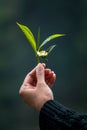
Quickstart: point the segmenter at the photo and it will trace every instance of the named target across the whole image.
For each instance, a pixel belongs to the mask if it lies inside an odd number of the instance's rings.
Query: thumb
[[[40,63],[39,63],[36,69],[36,71],[37,83],[41,83],[45,82],[44,77],[44,68],[42,64]]]

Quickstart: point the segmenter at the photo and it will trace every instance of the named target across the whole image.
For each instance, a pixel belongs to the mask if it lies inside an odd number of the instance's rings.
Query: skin
[[[45,67],[47,66],[43,63],[44,64],[39,63],[31,72],[29,72],[25,78],[23,83],[19,91],[19,93],[23,99],[25,103],[26,103],[38,111],[40,111],[43,106],[47,101],[52,100],[54,99],[53,94],[51,90],[51,88],[54,83],[56,79],[56,76],[54,72],[52,71],[50,71],[52,70]]]

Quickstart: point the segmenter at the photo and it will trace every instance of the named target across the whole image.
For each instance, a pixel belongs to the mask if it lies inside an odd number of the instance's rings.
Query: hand
[[[25,102],[26,103],[34,108],[38,111],[40,111],[40,110],[46,101],[47,102],[49,100],[53,100],[53,94],[50,88],[51,88],[55,81],[56,77],[55,73],[49,69],[47,69],[45,68],[45,64],[43,64],[39,63],[26,77],[21,87],[19,92]]]

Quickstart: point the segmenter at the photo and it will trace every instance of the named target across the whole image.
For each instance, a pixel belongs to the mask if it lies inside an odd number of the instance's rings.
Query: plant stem
[[[40,59],[39,56],[35,56],[37,57],[37,63],[40,63]]]

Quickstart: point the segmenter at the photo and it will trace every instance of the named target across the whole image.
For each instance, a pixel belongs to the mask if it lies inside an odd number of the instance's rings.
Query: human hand
[[[53,94],[50,88],[51,88],[55,81],[56,77],[55,73],[49,69],[47,69],[45,68],[45,64],[41,64],[41,63],[37,65],[26,77],[21,87],[19,92],[25,102],[26,103],[34,108],[38,111],[40,111],[40,110],[46,101],[47,102],[49,100],[53,100]]]

